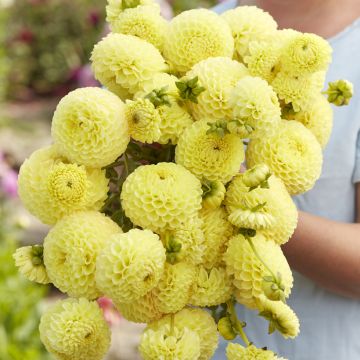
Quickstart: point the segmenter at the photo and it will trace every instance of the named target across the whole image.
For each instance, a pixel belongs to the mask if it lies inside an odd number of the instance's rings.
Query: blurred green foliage
[[[174,13],[177,14],[183,11],[195,8],[199,8],[200,7],[205,8],[209,8],[217,4],[219,2],[216,0],[170,0],[172,1],[168,1],[172,4],[174,11]]]
[[[106,0],[14,0],[13,4],[6,8],[7,18],[5,46],[8,58],[11,59],[11,67],[8,74],[7,96],[11,98],[28,98],[35,95],[62,94],[68,91],[75,83],[77,72],[81,66],[89,61],[89,57],[93,47],[100,37],[104,27],[105,9]]]
[[[41,299],[46,295],[47,287],[35,284],[27,280],[19,274],[13,260],[12,255],[15,250],[17,245],[16,238],[16,232],[9,223],[7,223],[4,203],[0,203],[0,360],[45,360],[50,359],[39,339],[38,327],[40,316],[40,309]]]

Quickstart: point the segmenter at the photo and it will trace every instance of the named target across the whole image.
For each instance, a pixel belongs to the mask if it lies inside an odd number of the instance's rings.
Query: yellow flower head
[[[200,341],[200,355],[199,360],[209,360],[213,355],[217,347],[218,341],[218,336],[217,327],[211,315],[205,310],[194,308],[185,308],[174,315],[174,323],[175,327],[182,329],[186,328],[198,334]],[[167,315],[161,319],[149,325],[149,328],[154,330],[161,329],[165,325],[171,326],[171,315]]]
[[[123,186],[121,196],[122,206],[126,214],[134,224],[155,231],[174,230],[197,216],[197,212],[201,207],[201,184],[198,179],[182,166],[172,163],[160,163],[156,165],[149,165],[138,167],[126,180]]]
[[[142,99],[140,98],[134,101],[127,101],[126,104],[125,114],[127,121],[129,125],[129,131],[130,135],[134,140],[139,141],[145,143],[150,143],[157,142],[161,134],[160,129],[160,125],[161,119],[160,115],[158,111],[152,103],[147,99]]]
[[[185,73],[202,60],[212,57],[232,57],[234,46],[234,42],[229,27],[224,20],[212,11],[204,9],[195,9],[184,12],[177,16],[170,22],[165,39],[164,48],[164,53],[165,57],[176,71],[180,73]]]
[[[73,297],[85,297],[89,299],[95,299],[101,295],[95,283],[95,274],[96,260],[101,250],[111,235],[122,232],[121,228],[109,218],[103,214],[93,211],[75,213],[60,220],[50,231],[44,241],[44,261],[49,278],[53,284],[63,292]]]
[[[20,170],[18,183],[20,198],[27,209],[44,223],[49,224],[53,224],[65,216],[80,210],[100,210],[107,196],[108,188],[108,181],[103,170],[86,168],[75,164],[70,164],[66,159],[59,155],[56,147],[52,146],[35,151],[24,163]]]
[[[230,239],[227,250],[224,256],[224,260],[226,264],[226,269],[229,276],[234,276],[234,281],[233,283],[236,288],[236,298],[238,302],[251,309],[258,308],[257,300],[264,292],[264,288],[268,279],[271,275],[267,269],[255,254],[249,242],[244,236],[239,234]],[[261,259],[271,271],[279,277],[277,280],[283,288],[283,294],[286,299],[290,294],[293,283],[293,279],[291,271],[286,259],[281,250],[281,248],[272,241],[267,241],[259,232],[252,240],[254,246]]]
[[[19,272],[25,276],[28,280],[36,282],[42,284],[47,284],[50,282],[43,260],[43,247],[39,245],[32,246],[19,247],[13,255],[15,261],[15,265],[19,268]]]
[[[244,150],[242,140],[234,134],[227,134],[222,137],[215,133],[209,133],[210,128],[209,124],[209,120],[205,119],[194,123],[191,127],[186,129],[180,138],[176,150],[176,162],[189,170],[200,179],[206,179],[212,181],[218,180],[224,183],[228,182],[239,170],[244,158]]]
[[[318,71],[326,71],[331,61],[332,48],[326,40],[317,35],[308,33],[299,33],[292,38],[284,48],[281,58],[282,67],[288,72],[294,75],[301,75],[314,73]]]
[[[228,222],[226,211],[222,208],[218,208],[214,209],[202,209],[200,212],[200,217],[203,221],[203,230],[205,237],[205,249],[202,263],[206,269],[210,269],[221,264],[224,250],[225,252],[226,243],[233,234],[233,226]]]
[[[221,120],[225,118],[232,118],[232,108],[230,105],[230,95],[238,80],[249,74],[244,65],[227,57],[213,57],[204,60],[196,64],[186,75],[186,79],[192,79],[198,77],[198,85],[206,89],[197,98],[198,103],[189,102],[188,106],[194,118],[198,120],[205,118],[217,119]]]
[[[179,311],[185,307],[189,300],[191,287],[195,279],[196,271],[195,267],[184,262],[181,262],[176,264],[165,264],[164,273],[157,286],[153,291],[156,299],[158,310],[163,313],[174,313]]]
[[[150,291],[138,299],[133,301],[129,303],[124,303],[115,301],[115,305],[117,309],[123,317],[129,321],[137,323],[149,323],[159,319],[164,315],[160,312],[158,308],[158,300],[155,295],[155,291]]]
[[[115,20],[110,23],[111,32],[135,36],[150,43],[160,50],[162,49],[167,28],[168,23],[160,14],[160,9],[153,4],[149,6],[140,6],[128,9],[120,13]]]
[[[270,85],[268,85],[266,81],[257,77],[247,76],[238,81],[232,92],[230,102],[233,109],[233,117],[243,122],[251,128],[249,136],[252,138],[266,135],[270,131],[277,126],[281,118],[281,109],[276,94]]]
[[[71,92],[60,101],[54,114],[51,132],[60,152],[71,161],[76,163],[95,168],[105,166],[111,163],[115,160],[125,151],[129,141],[128,127],[125,118],[123,102],[116,96],[110,92],[103,89],[90,87],[78,89]]]
[[[238,344],[233,343],[229,343],[226,349],[227,360],[278,360],[278,358],[272,351],[263,349],[259,349],[252,345],[246,348]]]
[[[277,24],[271,16],[270,14],[254,6],[240,6],[236,8],[225,12],[221,17],[229,24],[235,43],[234,59],[241,60],[248,54],[249,43],[253,41],[259,41],[267,38],[272,33],[276,32]]]
[[[44,313],[41,319],[39,328],[40,332],[40,337],[46,348],[57,360],[98,360],[103,358],[108,350],[110,345],[111,337],[110,331],[102,313],[96,302],[91,302],[83,298],[78,299],[69,299],[58,301]]]
[[[246,153],[247,164],[251,167],[257,164],[264,163],[270,168],[272,172],[282,180],[290,194],[293,195],[305,192],[311,189],[320,175],[322,166],[322,150],[320,145],[313,134],[299,122],[283,120],[277,131],[265,137],[251,140]]]
[[[324,149],[329,140],[333,126],[333,111],[331,106],[325,97],[319,93],[313,100],[305,109],[298,112],[291,111],[284,114],[284,117],[289,120],[295,120],[301,123],[313,133],[322,147]]]
[[[161,233],[161,238],[167,252],[167,258],[170,263],[174,263],[182,261],[192,265],[199,265],[203,260],[205,248],[205,241],[202,220],[196,217],[181,225],[174,230],[168,230]]]
[[[197,333],[185,327],[183,329],[176,326],[172,329],[170,325],[165,325],[155,330],[150,328],[145,330],[141,338],[139,349],[143,359],[148,360],[162,359],[171,360],[181,359],[182,360],[195,360],[199,359],[200,353],[200,339]]]
[[[273,301],[262,295],[259,299],[259,305],[260,315],[269,321],[269,332],[271,333],[277,330],[282,334],[285,339],[289,338],[293,338],[297,337],[300,331],[300,326],[299,319],[291,308],[286,304],[281,301]]]
[[[162,276],[165,262],[165,250],[158,236],[149,230],[144,230],[134,229],[125,234],[118,234],[111,237],[104,247],[97,259],[96,268],[96,284],[103,293],[117,302],[129,303],[138,299],[143,296],[157,285]]]
[[[158,4],[155,3],[154,0],[108,0],[108,2],[106,8],[106,20],[110,23],[111,23],[115,22],[118,18],[120,14],[127,10],[140,7],[145,5],[147,6],[151,5],[155,7],[156,8],[158,8]]]
[[[223,267],[214,267],[210,270],[206,270],[203,266],[200,266],[198,270],[197,277],[193,285],[192,290],[192,294],[189,302],[191,305],[203,307],[210,306],[214,306],[219,305],[224,303],[230,299],[232,295],[232,290],[233,290],[231,281]]]
[[[202,199],[203,197],[202,207],[205,209],[215,209],[220,207],[222,202],[223,201],[225,197],[226,189],[224,185],[221,181],[217,180],[218,181],[203,181],[202,190],[203,188],[203,192]]]
[[[141,83],[152,78],[157,73],[167,70],[166,64],[159,51],[151,44],[135,36],[129,35],[110,33],[94,47],[91,58],[92,66],[95,76],[103,85],[123,99],[129,98],[129,94],[135,94],[139,89]]]

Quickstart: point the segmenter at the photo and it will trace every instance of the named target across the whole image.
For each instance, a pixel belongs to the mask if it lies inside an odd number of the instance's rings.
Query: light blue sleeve
[[[356,151],[355,168],[354,167],[353,182],[354,184],[360,182],[360,131],[359,131],[357,140]]]
[[[226,11],[235,8],[237,5],[237,0],[228,0],[222,2],[216,6],[212,8],[213,11],[219,14],[221,14]]]

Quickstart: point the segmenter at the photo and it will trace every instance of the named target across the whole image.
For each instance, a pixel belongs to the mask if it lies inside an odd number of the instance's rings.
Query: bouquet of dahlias
[[[46,224],[53,225],[42,246],[19,248],[14,256],[21,272],[34,281],[52,284],[70,297],[45,312],[40,323],[40,334],[45,347],[59,360],[101,360],[109,348],[110,331],[95,300],[102,296],[110,297],[124,318],[147,325],[140,342],[140,352],[144,360],[182,360],[211,359],[217,347],[219,333],[227,340],[242,339],[244,347],[231,342],[227,349],[227,359],[279,359],[276,354],[247,338],[244,323],[236,316],[235,305],[240,304],[259,313],[269,324],[269,332],[279,331],[285,338],[295,338],[299,332],[299,320],[286,301],[291,292],[294,277],[280,247],[291,237],[297,224],[297,210],[290,196],[310,190],[321,173],[322,150],[328,141],[332,126],[332,111],[329,101],[338,105],[347,104],[352,94],[352,84],[343,80],[332,83],[326,92],[322,92],[326,70],[331,60],[331,49],[328,43],[318,36],[290,30],[277,30],[277,25],[270,15],[255,7],[239,7],[220,16],[208,10],[201,9],[184,12],[168,23],[160,15],[159,7],[151,0],[108,0],[107,17],[112,32],[95,46],[91,58],[94,75],[107,89],[84,88],[73,91],[61,100],[54,114],[52,125],[53,145],[35,152],[22,166],[19,178],[19,194],[28,210]],[[246,157],[247,170],[241,173],[240,168]]]

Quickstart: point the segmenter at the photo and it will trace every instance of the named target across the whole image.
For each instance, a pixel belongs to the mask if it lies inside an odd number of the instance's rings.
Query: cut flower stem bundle
[[[44,223],[52,226],[42,245],[17,249],[14,257],[18,270],[31,281],[52,284],[70,298],[58,302],[43,315],[40,325],[40,336],[47,350],[60,360],[101,360],[109,349],[111,332],[96,301],[103,296],[110,298],[123,316],[130,321],[148,324],[141,338],[139,350],[144,360],[206,360],[212,358],[218,346],[219,334],[226,340],[238,339],[244,344],[229,343],[226,352],[227,359],[281,359],[278,355],[251,341],[244,331],[253,324],[246,324],[237,318],[236,306],[240,305],[257,312],[269,323],[269,335],[278,330],[285,338],[295,338],[300,332],[299,318],[286,303],[293,285],[292,273],[281,248],[291,237],[297,225],[297,210],[291,196],[311,190],[321,173],[323,150],[330,136],[332,125],[332,104],[339,106],[347,105],[352,97],[352,85],[346,79],[331,83],[328,90],[323,91],[326,72],[331,61],[331,48],[327,41],[314,34],[304,34],[290,29],[278,30],[276,23],[269,14],[253,6],[241,6],[220,16],[209,10],[201,9],[186,11],[169,22],[161,17],[159,6],[151,0],[108,0],[107,17],[112,32],[95,45],[91,58],[93,73],[105,88],[82,88],[69,93],[58,104],[52,123],[53,145],[34,152],[22,165],[19,176],[19,193],[25,207]],[[245,160],[247,171],[239,172]]]

